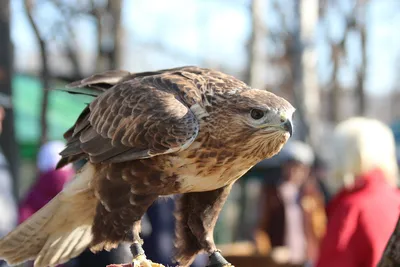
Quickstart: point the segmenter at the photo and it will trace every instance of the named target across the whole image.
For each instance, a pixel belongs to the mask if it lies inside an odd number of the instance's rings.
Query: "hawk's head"
[[[214,110],[213,115],[214,119],[220,120],[218,124],[219,128],[214,130],[221,140],[225,140],[227,146],[235,146],[240,150],[247,154],[260,159],[268,158],[278,153],[283,146],[292,134],[293,130],[292,117],[295,110],[293,106],[286,100],[268,91],[256,89],[250,89],[234,94],[229,97],[224,99],[220,109]]]

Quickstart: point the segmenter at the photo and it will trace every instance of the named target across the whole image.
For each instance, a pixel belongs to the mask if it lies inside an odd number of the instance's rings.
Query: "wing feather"
[[[151,157],[162,154],[175,152],[185,148],[193,142],[199,132],[199,124],[196,117],[188,107],[171,91],[160,89],[149,83],[144,83],[139,79],[132,79],[116,85],[98,96],[83,112],[74,126],[66,133],[67,147],[61,153],[63,158],[62,165],[69,161],[64,158],[70,158],[76,160],[76,155],[80,153],[82,158],[87,157],[94,163],[103,162],[120,162]]]
[[[72,89],[74,88],[91,87],[95,90],[103,92],[119,82],[123,79],[131,74],[130,72],[121,70],[110,70],[112,71],[107,71],[102,73],[98,73],[84,79],[68,84],[66,87],[72,92],[78,93],[79,91]]]
[[[62,153],[63,158],[57,167],[61,167],[70,162],[83,158],[88,158],[93,162],[118,162],[145,158],[178,151],[187,147],[195,140],[199,130],[199,121],[188,107],[199,103],[205,99],[205,92],[210,89],[220,91],[248,88],[244,83],[233,77],[214,70],[189,66],[150,72],[132,73],[125,71],[110,71],[94,75],[85,79],[72,83],[68,87],[71,92],[93,95],[97,96],[82,113],[73,127],[63,134],[67,141],[67,147]],[[90,89],[89,93],[85,93],[86,88]]]

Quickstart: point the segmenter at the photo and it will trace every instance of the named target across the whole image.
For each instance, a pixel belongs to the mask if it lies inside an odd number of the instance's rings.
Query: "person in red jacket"
[[[400,194],[396,187],[398,174],[396,158],[394,137],[390,129],[380,121],[364,118],[351,118],[338,125],[334,133],[332,167],[330,186],[338,191],[328,205],[327,209],[328,223],[326,233],[321,244],[319,256],[316,267],[371,267],[376,266],[395,227],[400,211]]]
[[[60,158],[59,152],[64,148],[64,143],[61,141],[49,141],[40,147],[37,157],[38,176],[35,182],[28,191],[26,195],[19,205],[19,223],[23,222],[45,205],[63,189],[64,185],[72,179],[75,172],[72,165],[68,165],[61,169],[56,170],[55,168],[57,163]]]

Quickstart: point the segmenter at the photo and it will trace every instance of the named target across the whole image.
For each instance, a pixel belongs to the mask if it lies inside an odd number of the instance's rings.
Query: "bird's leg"
[[[219,214],[229,194],[231,188],[231,184],[222,188],[213,191],[190,193],[184,194],[180,200],[180,211],[187,222],[181,220],[179,221],[180,225],[176,225],[181,229],[177,229],[177,237],[182,236],[182,229],[188,228],[190,229],[190,233],[184,231],[185,239],[186,240],[178,242],[178,253],[177,258],[183,266],[188,266],[193,261],[194,257],[199,251],[203,250],[209,254],[209,262],[207,267],[223,267],[232,266],[221,254],[214,243],[213,234],[214,228]]]
[[[141,221],[139,220],[134,223],[133,230],[133,242],[130,248],[133,258],[132,266],[135,267],[139,267],[146,266],[144,267],[152,266],[153,263],[149,260],[146,257],[144,249],[142,247],[143,241],[140,237],[141,226],[140,228]]]
[[[208,267],[213,267],[228,266],[232,266],[221,254],[219,250],[215,250],[214,252],[210,254],[209,258],[209,262],[207,266]]]
[[[142,248],[142,244],[143,242],[139,235],[140,231],[140,221],[136,221],[133,228],[133,237],[134,241],[130,247],[131,252],[133,256],[132,267],[165,267],[162,265],[157,263],[153,263],[152,261],[147,259],[145,253],[144,249]]]
[[[163,265],[156,264],[147,259],[145,253],[144,249],[142,247],[143,241],[140,237],[141,227],[141,219],[144,214],[150,205],[156,200],[158,196],[152,195],[131,195],[130,199],[130,203],[133,207],[134,212],[135,210],[134,218],[138,218],[134,222],[132,231],[132,235],[131,237],[133,242],[130,248],[133,257],[132,266],[135,267],[142,267],[161,266]]]
[[[143,248],[142,247],[143,241],[140,237],[141,227],[141,220],[137,220],[134,222],[132,234],[133,234],[133,242],[131,246],[130,247],[131,252],[133,256],[133,258],[137,257],[141,255],[145,255],[145,252]]]

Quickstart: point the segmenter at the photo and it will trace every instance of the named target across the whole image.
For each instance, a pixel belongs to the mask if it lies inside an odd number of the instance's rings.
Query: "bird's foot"
[[[152,261],[145,259],[147,258],[143,255],[140,256],[134,259],[132,263],[120,264],[115,264],[107,265],[107,267],[164,267],[166,266],[157,263],[153,263]]]
[[[143,254],[134,258],[132,262],[132,267],[151,267],[162,266],[162,265],[151,262],[153,261],[148,260],[144,254]]]
[[[162,265],[157,263],[153,263],[153,262],[147,259],[144,251],[141,245],[137,242],[136,242],[132,244],[130,248],[133,256],[133,260],[131,266],[134,267],[165,267]]]
[[[215,250],[209,257],[209,262],[207,266],[208,267],[235,267],[227,261],[221,254],[219,250]]]

